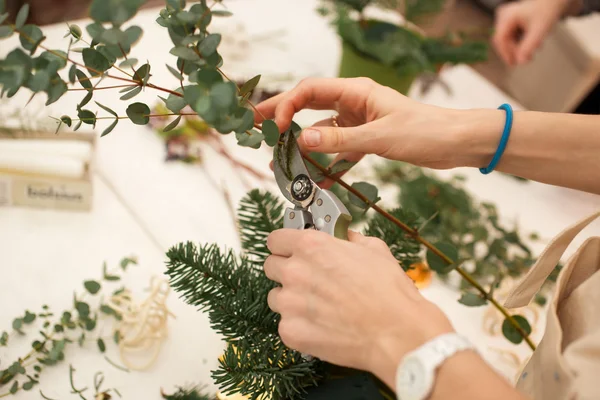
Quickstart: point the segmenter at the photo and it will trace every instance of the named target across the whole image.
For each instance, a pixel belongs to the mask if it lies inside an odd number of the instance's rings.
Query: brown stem
[[[420,235],[419,231],[410,227],[371,201],[365,196],[338,177],[332,175],[328,169],[322,166],[310,157],[305,154],[304,158],[323,173],[324,175],[338,183],[352,194],[359,198],[381,215],[406,232],[449,265],[454,264],[454,261],[427,240]],[[496,301],[470,274],[460,267],[455,269],[466,281],[479,291],[482,296],[498,309],[520,334],[533,351],[536,347],[529,336],[503,306]]]
[[[103,75],[104,73],[95,69],[81,64],[63,55],[52,50],[47,48],[41,44],[37,46],[58,57],[87,70],[88,72],[92,72],[98,75]],[[183,95],[174,91],[151,84],[145,85],[151,88],[169,93],[179,97],[183,97]],[[130,79],[112,75],[106,73],[106,77],[127,82],[131,83],[140,84],[140,82]],[[31,37],[27,35],[16,29],[14,25],[11,25],[16,33],[17,33],[23,37],[27,40],[32,43],[36,43]]]
[[[260,180],[273,180],[274,178],[261,172],[256,170],[251,166],[240,161],[234,158],[229,152],[222,141],[220,136],[212,131],[211,130],[211,134],[215,142],[219,145],[215,150],[225,157],[236,167],[241,168],[245,170]]]
[[[97,87],[93,89],[95,90],[115,89],[117,88],[132,87],[138,86],[140,85],[132,84],[126,84],[122,85],[118,85],[102,87]],[[73,89],[68,89],[68,91],[87,91],[90,89],[82,88],[71,88]]]

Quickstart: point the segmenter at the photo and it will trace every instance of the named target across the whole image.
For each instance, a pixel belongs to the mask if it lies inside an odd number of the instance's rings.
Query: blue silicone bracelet
[[[508,104],[503,104],[497,109],[503,109],[506,113],[506,118],[504,128],[500,142],[498,147],[490,163],[487,167],[479,169],[482,174],[488,174],[492,172],[495,168],[503,154],[505,150],[510,134],[512,126],[513,116],[513,112],[512,107]]]

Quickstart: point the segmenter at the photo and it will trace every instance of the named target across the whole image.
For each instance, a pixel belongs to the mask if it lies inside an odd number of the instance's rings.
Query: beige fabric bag
[[[553,300],[548,307],[546,327],[543,338],[519,377],[517,388],[532,399],[539,400],[600,400],[600,237],[591,237],[585,241],[568,261],[559,275]],[[600,216],[600,212],[596,212],[558,235],[546,248],[535,265],[511,292],[505,303],[506,308],[517,308],[527,305],[533,298],[556,265],[571,242],[583,228]]]

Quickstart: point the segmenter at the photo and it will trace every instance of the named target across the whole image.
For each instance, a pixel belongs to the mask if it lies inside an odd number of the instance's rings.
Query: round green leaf
[[[0,26],[0,39],[6,38],[11,36],[13,34],[14,30],[9,26]]]
[[[266,144],[271,147],[275,146],[279,140],[280,134],[279,129],[274,120],[265,120],[262,124],[262,132],[264,136]]]
[[[84,318],[88,317],[90,312],[90,308],[88,304],[84,302],[78,301],[75,303],[75,307],[78,312],[80,318]]]
[[[28,391],[32,389],[35,382],[33,381],[28,381],[24,383],[22,387],[24,389],[22,390]]]
[[[97,293],[98,293],[101,288],[101,284],[96,281],[92,280],[89,280],[84,282],[84,286],[87,291],[91,294],[93,295]]]
[[[28,83],[29,88],[34,92],[38,92],[46,90],[50,83],[50,77],[47,72],[43,70],[39,70],[36,74],[31,77]]]
[[[43,33],[39,27],[34,25],[29,24],[24,26],[20,31],[20,42],[23,48],[30,51],[32,55],[44,38]]]
[[[116,45],[120,43],[126,43],[126,37],[125,33],[118,28],[114,27],[109,29],[104,30],[100,36],[100,41],[107,44]]]
[[[135,44],[141,38],[143,34],[143,29],[138,26],[131,26],[124,31],[125,37],[125,41],[128,46],[131,46]]]
[[[119,65],[120,68],[133,67],[138,63],[138,59],[136,58],[129,58],[126,60],[122,61]]]
[[[195,111],[202,116],[206,114],[210,110],[211,106],[211,101],[210,97],[206,96],[201,96],[197,101],[195,105]]]
[[[46,91],[48,95],[47,101],[45,104],[46,106],[52,104],[64,95],[68,90],[68,88],[66,84],[63,80],[59,78],[57,74],[51,79],[51,83],[49,87]]]
[[[246,147],[250,147],[256,149],[260,148],[261,144],[264,139],[264,137],[262,133],[254,129],[247,132],[236,133],[236,138],[238,142],[238,145]]]
[[[26,311],[23,321],[24,323],[29,324],[36,320],[36,314]]]
[[[99,40],[105,29],[100,23],[93,23],[88,25],[87,25],[86,29],[88,33],[92,38],[92,39]]]
[[[200,57],[198,55],[193,49],[186,47],[180,46],[176,46],[178,47],[175,47],[170,50],[170,54],[174,55],[184,60],[190,61],[194,61],[199,60]]]
[[[23,320],[21,318],[17,318],[13,320],[12,325],[13,329],[18,331],[19,330],[21,329],[23,324]]]
[[[203,58],[209,57],[215,53],[221,41],[221,34],[208,34],[198,45],[198,49]]]
[[[487,300],[480,296],[473,293],[467,292],[468,293],[463,293],[461,297],[458,301],[462,304],[466,306],[473,307],[485,305],[487,302]]]
[[[87,48],[82,51],[84,63],[87,67],[91,68],[99,72],[103,72],[109,69],[111,65],[108,59],[101,53],[97,49]],[[94,74],[97,72],[91,71],[89,72]]]
[[[502,324],[502,332],[506,339],[515,344],[519,344],[523,341],[523,337],[507,317]],[[528,336],[532,330],[530,325],[526,318],[520,315],[514,315],[513,318],[517,323],[523,330]]]
[[[212,102],[218,109],[225,110],[229,109],[237,100],[236,95],[237,90],[236,85],[232,82],[219,82],[214,85],[211,90],[211,98]]]
[[[14,381],[9,391],[11,394],[15,394],[18,390],[19,386],[18,385],[18,381]]]
[[[375,203],[379,200],[377,187],[369,183],[365,182],[359,182],[352,184],[352,187],[359,192],[368,199],[371,203]],[[348,193],[349,201],[354,205],[362,209],[367,209],[370,205],[352,193]]]
[[[454,264],[449,264],[436,254],[429,250],[427,252],[426,259],[428,264],[431,269],[439,273],[443,274],[449,272],[457,266],[455,264],[458,259],[458,252],[455,246],[451,244],[443,242],[435,243],[435,247],[452,260]]]
[[[171,94],[170,94],[166,100],[165,103],[166,107],[171,111],[176,114],[178,114],[187,104],[186,100],[182,97]],[[181,88],[180,88],[176,91],[181,94]]]
[[[217,70],[210,68],[204,68],[197,71],[194,75],[194,79],[197,83],[202,84],[207,88],[211,88],[215,83],[223,82],[223,78],[221,74]]]
[[[95,125],[96,121],[96,117],[94,113],[92,111],[83,109],[78,112],[78,116],[81,122],[90,125]]]
[[[151,112],[149,107],[143,103],[137,102],[128,106],[126,113],[127,115],[134,124],[141,125],[146,125],[150,120],[149,116]]]
[[[29,13],[29,4],[25,3],[20,9],[15,19],[15,25],[16,29],[21,29],[25,23],[28,17]]]
[[[239,125],[234,129],[236,133],[244,132],[253,128],[254,124],[254,112],[251,110],[243,107],[239,107],[235,114],[235,117],[240,120]]]

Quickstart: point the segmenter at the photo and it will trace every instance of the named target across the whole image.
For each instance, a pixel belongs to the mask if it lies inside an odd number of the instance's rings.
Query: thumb
[[[369,128],[369,124],[365,124],[357,127],[312,127],[304,129],[299,139],[300,146],[304,151],[313,152],[331,153],[348,152],[375,153],[378,145],[377,141],[374,135],[369,132],[374,132]]]

